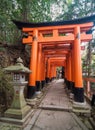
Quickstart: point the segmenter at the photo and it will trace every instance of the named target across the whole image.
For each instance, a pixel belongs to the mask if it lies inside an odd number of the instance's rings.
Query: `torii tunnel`
[[[52,79],[56,77],[56,68],[59,66],[65,67],[64,68],[65,77],[64,78],[68,88],[71,89],[74,94],[74,101],[76,102],[83,103],[84,101],[84,92],[82,76],[81,54],[81,48],[80,46],[81,42],[89,42],[92,38],[92,34],[87,33],[94,25],[95,19],[95,15],[91,16],[78,19],[66,21],[47,22],[41,23],[30,23],[17,21],[15,20],[13,21],[16,25],[22,31],[25,36],[22,40],[23,44],[27,44],[31,46],[30,68],[32,72],[29,76],[28,96],[29,99],[31,99],[33,95],[34,95],[36,91],[39,92],[40,90],[40,85],[42,82],[42,88],[45,81],[47,82]]]

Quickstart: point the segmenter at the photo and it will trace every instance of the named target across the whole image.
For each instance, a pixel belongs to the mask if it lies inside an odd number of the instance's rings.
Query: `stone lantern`
[[[8,119],[10,118],[19,119],[21,120],[25,118],[30,111],[31,109],[31,107],[27,105],[24,97],[23,90],[24,92],[24,87],[26,86],[28,82],[24,80],[26,79],[25,78],[26,74],[31,72],[28,68],[24,67],[23,62],[21,58],[18,58],[17,61],[18,62],[14,65],[10,66],[6,68],[5,67],[5,71],[12,74],[13,78],[12,84],[14,88],[14,98],[11,106],[5,113],[5,117],[8,117]]]

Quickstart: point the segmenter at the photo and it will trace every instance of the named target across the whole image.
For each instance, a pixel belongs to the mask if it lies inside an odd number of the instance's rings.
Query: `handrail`
[[[83,77],[83,80],[86,81],[86,84],[84,84],[85,94],[87,101],[90,101],[92,107],[93,105],[94,107],[95,100],[95,86],[93,87],[92,85],[91,87],[91,82],[95,84],[95,78],[89,77]]]
[[[83,81],[84,80],[92,82],[95,82],[95,78],[83,77]]]
[[[83,77],[83,80],[86,81],[86,85],[84,85],[85,90],[85,94],[87,98],[91,101],[92,99],[93,94],[95,94],[95,89],[92,89],[91,86],[90,82],[95,83],[95,78],[91,77]]]

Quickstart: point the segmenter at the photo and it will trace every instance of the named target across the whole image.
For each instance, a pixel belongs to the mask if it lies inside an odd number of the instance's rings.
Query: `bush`
[[[14,92],[13,87],[10,83],[11,80],[12,82],[12,78],[11,75],[5,73],[3,69],[1,67],[0,69],[0,111],[3,112],[10,107],[11,104],[13,99]]]

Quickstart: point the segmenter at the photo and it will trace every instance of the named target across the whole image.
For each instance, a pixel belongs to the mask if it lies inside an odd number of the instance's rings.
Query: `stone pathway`
[[[6,123],[1,123],[0,121],[0,130],[88,130],[88,129],[74,113],[72,113],[72,103],[69,99],[66,93],[66,89],[65,89],[63,84],[64,82],[64,80],[60,79],[58,80],[56,80],[52,81],[48,87],[48,90],[46,87],[46,94],[44,98],[41,102],[38,108],[35,108],[35,112],[33,116],[29,122],[29,124],[23,129],[18,126]]]
[[[67,112],[59,111],[43,110],[42,110],[40,114],[35,123],[31,129],[32,130],[88,130],[85,126],[78,121],[77,123],[77,120],[75,120],[71,113]]]
[[[68,110],[72,109],[72,104],[67,96],[66,91],[63,84],[64,84],[64,80],[62,79],[60,79],[58,80],[54,82],[53,82],[52,86],[49,90],[47,94],[43,100],[40,105],[40,108],[46,108],[53,109],[51,108],[55,109],[53,108],[58,109],[56,108]]]
[[[65,91],[63,84],[64,81],[60,79],[61,80],[54,81],[51,83],[51,87],[48,91],[46,95],[42,101],[39,107],[31,120],[27,126],[24,130],[88,130],[88,129],[80,120],[75,114],[70,111],[69,111],[71,108],[72,110],[72,104],[69,99]],[[65,110],[67,109],[69,110],[67,111]]]

